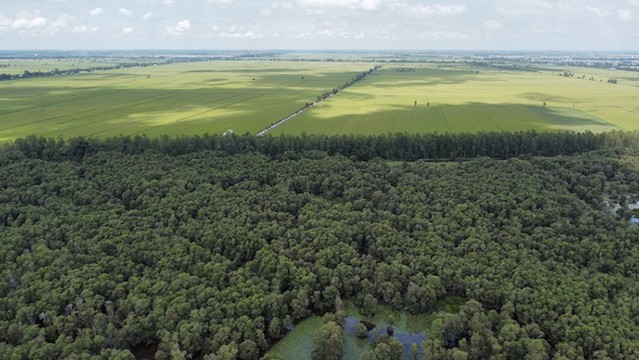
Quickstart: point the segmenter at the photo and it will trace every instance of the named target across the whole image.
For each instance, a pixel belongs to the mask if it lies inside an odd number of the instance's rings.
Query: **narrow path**
[[[283,119],[256,134],[256,136],[263,136],[279,126],[289,121],[310,109],[316,105],[328,99],[360,81],[364,79],[369,75],[378,70],[381,69],[382,65],[376,65],[368,71],[363,73],[339,88],[338,87],[336,91],[328,93],[328,92],[319,97],[315,102],[308,103],[305,107],[297,111]]]
[[[277,127],[285,123],[306,111],[325,100],[333,96],[332,94],[327,97],[318,101],[311,103],[303,108],[290,115],[256,134],[256,136],[263,136]]]

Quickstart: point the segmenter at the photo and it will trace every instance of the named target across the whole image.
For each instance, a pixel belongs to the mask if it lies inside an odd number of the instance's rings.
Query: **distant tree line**
[[[175,58],[161,62],[152,61],[146,62],[127,62],[109,66],[93,66],[85,68],[62,69],[64,70],[56,69],[49,71],[32,71],[26,70],[21,74],[0,73],[0,81],[23,79],[39,77],[64,76],[87,72],[102,71],[139,67],[147,67],[159,65],[163,65],[181,62],[207,61],[212,60],[207,58]]]
[[[317,102],[324,100],[329,97],[336,94],[345,89],[362,80],[367,76],[371,74],[382,67],[382,65],[376,65],[365,72],[359,73],[354,77],[350,80],[341,86],[333,89],[331,91],[323,93],[323,94],[317,97]]]
[[[136,67],[147,67],[157,65],[159,63],[149,63],[135,62],[133,63],[124,63],[111,66],[97,66],[85,68],[64,69],[64,70],[55,69],[50,71],[32,71],[26,70],[21,74],[10,74],[4,73],[0,74],[0,81],[7,80],[24,79],[29,78],[40,77],[61,76],[77,74],[83,72],[105,71],[108,70],[129,68]]]
[[[174,137],[164,136],[153,138],[142,135],[132,137],[122,136],[100,139],[79,137],[67,140],[32,136],[14,141],[4,146],[19,151],[28,157],[48,160],[65,159],[81,159],[85,156],[103,151],[118,151],[127,154],[138,154],[148,152],[173,155],[180,155],[207,150],[218,150],[229,154],[260,153],[271,157],[292,156],[298,157],[307,153],[322,152],[328,155],[342,155],[358,161],[365,161],[377,158],[400,161],[431,160],[451,160],[484,157],[503,159],[518,157],[570,155],[595,150],[623,147],[639,147],[639,133],[616,132],[595,134],[590,132],[581,133],[524,131],[507,133],[450,134],[415,134],[391,133],[371,136],[355,135],[328,136],[303,134],[299,136],[288,135],[256,137],[252,135],[203,135]]]

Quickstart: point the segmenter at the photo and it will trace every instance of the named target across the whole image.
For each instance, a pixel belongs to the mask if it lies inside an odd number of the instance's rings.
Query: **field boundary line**
[[[478,106],[479,109],[495,124],[499,130],[499,131],[503,131],[503,129],[497,122],[482,106]]]
[[[302,108],[273,124],[261,131],[256,134],[256,136],[260,137],[265,135],[274,129],[291,120],[301,114],[307,111],[316,105],[330,98],[364,79],[369,75],[378,70],[382,68],[382,65],[376,65],[369,70],[369,71],[358,74],[355,78],[338,88],[334,88],[333,91],[324,93],[323,95],[319,96],[315,102],[308,103]]]
[[[306,106],[274,124],[270,126],[256,134],[256,136],[263,136],[277,127],[287,122],[297,116],[313,107],[317,103],[319,103],[325,100],[322,100],[315,103],[311,103]],[[333,96],[332,95],[326,98],[327,99]]]
[[[440,108],[440,111],[445,122],[449,133],[452,134],[451,128],[447,118],[443,110],[443,108]]]

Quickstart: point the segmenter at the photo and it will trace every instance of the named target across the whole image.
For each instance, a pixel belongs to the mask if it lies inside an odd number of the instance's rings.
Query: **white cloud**
[[[55,21],[49,23],[50,30],[54,32],[57,31],[62,30],[68,27],[70,22],[74,22],[74,17],[65,14],[61,14]]]
[[[48,22],[49,23],[47,19],[37,15],[24,11],[19,13],[15,19],[11,23],[10,27],[15,30],[32,30],[41,29],[47,26]]]
[[[526,16],[534,14],[544,14],[554,9],[556,5],[561,5],[564,3],[560,2],[554,3],[543,0],[511,0],[503,5],[497,6],[496,11],[503,15],[513,17]]]
[[[92,16],[98,16],[104,12],[104,9],[99,7],[90,11],[89,14]]]
[[[487,29],[494,30],[500,30],[504,28],[504,25],[501,23],[497,21],[493,20],[488,20],[483,23],[483,27]]]
[[[150,20],[156,18],[157,18],[158,14],[156,13],[148,12],[141,18],[144,20]]]
[[[228,38],[238,38],[253,39],[257,39],[262,38],[265,36],[263,34],[254,32],[255,31],[245,30],[247,31],[242,31],[226,33],[226,32],[220,33],[221,37]]]
[[[206,36],[218,38],[214,46],[227,47],[245,46],[248,39],[265,39],[254,43],[255,47],[310,48],[449,48],[472,49],[481,47],[504,48],[593,49],[636,49],[639,14],[639,0],[486,0],[473,2],[466,0],[182,0],[85,1],[85,6],[72,6],[83,2],[67,0],[64,4],[56,0],[0,0],[0,34],[3,46],[15,48],[48,46],[60,48],[138,46],[194,47],[207,46],[201,39]],[[118,42],[113,38],[99,34],[119,34]],[[413,39],[429,39],[442,41],[418,42]],[[30,13],[15,13],[22,8],[29,9]],[[319,41],[305,42],[302,37]],[[65,34],[78,34],[65,39]]]
[[[598,17],[602,17],[602,18],[610,16],[610,12],[606,9],[594,6],[589,6],[589,5],[584,7],[584,9],[588,12],[593,14]]]
[[[29,29],[33,29],[45,27],[48,23],[48,20],[42,17],[37,17],[29,20],[25,19],[19,19],[15,20],[12,26],[13,28],[18,29],[25,28]]]
[[[94,33],[98,31],[98,28],[96,27],[80,26],[76,26],[70,31],[73,33],[80,33],[84,34],[89,33]]]
[[[221,7],[225,7],[226,4],[229,4],[234,2],[234,0],[205,0],[203,1],[210,4],[214,4],[221,5]]]
[[[191,24],[190,20],[186,19],[181,21],[180,21],[174,26],[170,27],[166,27],[166,33],[170,35],[179,35],[184,33],[190,29],[191,28]]]
[[[272,8],[277,9],[290,9],[293,7],[293,3],[284,1],[280,1],[282,2],[276,2],[271,5]]]
[[[618,18],[624,21],[629,21],[633,19],[634,18],[633,13],[629,10],[625,9],[622,9],[618,10]]]
[[[124,28],[123,28],[121,32],[123,35],[127,35],[132,33],[134,32],[134,28],[132,27],[126,27]]]
[[[303,8],[330,8],[347,7],[353,9],[370,10],[368,11],[376,10],[380,8],[382,4],[382,0],[297,0],[298,5]]]
[[[20,34],[44,36],[50,36],[60,31],[65,30],[73,19],[71,16],[64,14],[60,15],[57,19],[53,20],[45,18],[37,13],[33,13],[25,11],[20,11],[15,18],[9,18],[0,15],[0,30],[9,31],[13,31]]]
[[[418,4],[413,4],[405,2],[391,2],[387,4],[391,10],[410,14],[412,15],[423,16],[440,15],[438,16],[458,15],[466,13],[467,8],[465,4],[434,4],[430,5]]]
[[[7,18],[4,16],[0,15],[0,30],[2,30],[8,28],[11,24],[12,23],[11,19]]]
[[[464,4],[445,5],[439,4],[433,5],[415,5],[410,7],[409,11],[415,14],[424,15],[454,15],[461,14],[466,12],[466,5]]]
[[[440,30],[436,31],[425,32],[417,34],[419,38],[425,39],[444,40],[453,40],[468,39],[468,35],[464,33],[457,32],[451,31]]]

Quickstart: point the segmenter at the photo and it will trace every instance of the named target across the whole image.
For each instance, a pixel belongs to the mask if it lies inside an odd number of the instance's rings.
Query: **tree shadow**
[[[459,105],[405,106],[391,106],[383,110],[376,109],[365,113],[353,113],[329,117],[317,116],[322,110],[321,108],[313,109],[300,118],[294,119],[278,128],[274,133],[298,134],[304,132],[311,134],[346,134],[350,133],[367,135],[391,132],[428,133],[463,133],[517,131],[535,130],[542,131],[606,132],[621,129],[609,122],[571,108],[547,108],[514,103],[500,104],[490,104],[473,102]]]

